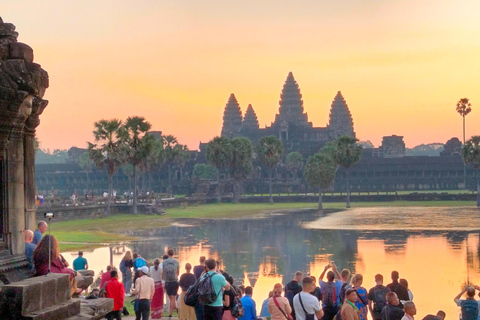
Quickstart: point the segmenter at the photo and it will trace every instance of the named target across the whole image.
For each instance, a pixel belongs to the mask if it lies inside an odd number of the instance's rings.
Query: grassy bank
[[[52,223],[51,229],[53,233],[61,243],[61,250],[74,250],[78,248],[95,247],[108,243],[136,240],[135,238],[124,234],[130,230],[155,229],[171,225],[176,219],[187,218],[205,219],[210,218],[239,218],[270,213],[274,211],[312,208],[313,210],[318,206],[314,203],[304,203],[246,204],[212,204],[180,208],[167,209],[167,215],[162,216],[152,215],[138,215],[128,214],[114,215],[104,218],[77,220]],[[474,201],[394,201],[390,202],[353,202],[351,207],[426,207],[453,207],[476,206]],[[345,208],[345,203],[324,203],[325,209],[336,209],[340,210]]]

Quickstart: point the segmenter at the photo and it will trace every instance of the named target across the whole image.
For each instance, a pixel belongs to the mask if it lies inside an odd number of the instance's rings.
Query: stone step
[[[18,319],[27,320],[63,320],[76,315],[80,314],[81,303],[78,299],[73,299],[62,303],[56,304],[50,307],[39,310],[25,315]]]
[[[68,320],[96,320],[104,318],[107,313],[113,309],[113,299],[103,298],[96,299],[71,299],[74,300],[81,300],[81,309],[80,314],[76,315],[72,317],[68,318]]]

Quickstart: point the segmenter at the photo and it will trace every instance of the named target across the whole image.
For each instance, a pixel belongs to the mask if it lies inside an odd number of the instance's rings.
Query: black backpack
[[[323,298],[322,300],[323,304],[328,307],[336,306],[337,304],[336,288],[335,283],[331,282],[326,282],[322,291]]]
[[[189,287],[184,297],[184,301],[187,306],[195,307],[197,305],[198,299],[198,290],[199,280],[197,280],[194,284]]]
[[[373,298],[374,306],[374,311],[380,313],[382,310],[385,305],[386,307],[387,302],[386,301],[386,295],[387,291],[385,287],[381,287],[379,288],[375,288],[373,289],[374,299]]]
[[[347,289],[352,287],[350,283],[346,282],[342,284],[341,290],[339,296],[341,304],[343,304],[344,300],[345,300],[346,292]]]
[[[216,275],[218,274],[216,273],[206,273],[200,280],[198,286],[197,292],[198,296],[198,300],[204,304],[211,304],[215,302],[218,296],[221,292],[221,288],[219,293],[215,292],[211,278]]]
[[[234,296],[231,310],[232,316],[238,319],[244,316],[244,308],[242,303],[238,297],[238,293],[235,287],[233,286],[232,285],[231,289]]]

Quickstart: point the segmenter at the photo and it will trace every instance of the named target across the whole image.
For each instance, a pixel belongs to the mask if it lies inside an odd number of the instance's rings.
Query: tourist
[[[295,295],[293,305],[294,303],[294,308],[295,316],[297,320],[307,320],[307,314],[309,315],[313,314],[315,319],[320,320],[324,315],[324,313],[317,298],[311,295],[310,292],[312,292],[315,286],[315,284],[312,278],[307,276],[303,280],[303,287],[301,292]]]
[[[461,320],[476,320],[478,316],[478,310],[479,310],[477,301],[475,299],[475,288],[467,285],[454,299],[454,301],[461,309]],[[461,297],[466,291],[467,295],[467,298],[463,300]]]
[[[344,320],[360,320],[359,311],[355,304],[358,298],[357,291],[353,288],[348,288],[345,292],[345,299],[340,311],[341,319]]]
[[[73,269],[76,271],[83,270],[87,270],[88,268],[88,264],[87,259],[83,257],[83,251],[78,251],[78,256],[73,262]]]
[[[386,294],[391,290],[383,285],[383,276],[380,274],[375,275],[375,280],[376,286],[370,289],[368,295],[368,303],[370,312],[372,316],[373,320],[381,320],[381,312],[383,308],[387,303],[386,298]]]
[[[178,318],[181,320],[195,320],[195,312],[194,308],[185,304],[184,299],[186,293],[189,287],[194,284],[196,280],[195,275],[191,271],[192,267],[190,263],[186,263],[185,266],[186,273],[181,275],[179,281],[179,285],[182,291],[179,299],[180,303],[178,313]]]
[[[342,277],[340,273],[338,271],[336,265],[332,262],[331,264],[327,265],[322,273],[319,278],[319,283],[322,290],[322,296],[323,294],[324,288],[326,284],[327,283],[323,281],[325,274],[329,268],[332,268],[331,272],[333,273],[335,279],[338,279],[335,281],[331,280],[333,281],[335,285],[336,300],[335,301],[337,308],[338,306],[337,311],[338,311],[340,304],[340,294],[343,284]],[[348,273],[347,280],[350,274],[348,270],[347,269]],[[330,281],[327,276],[327,279],[330,283]],[[326,312],[325,309],[324,312]]]
[[[292,309],[289,302],[287,298],[282,297],[282,284],[278,283],[274,285],[273,292],[273,297],[269,299],[268,304],[268,309],[271,316],[271,320],[290,320],[292,319],[291,315]]]
[[[106,268],[106,272],[101,271],[101,279],[100,288],[101,290],[105,288],[105,286],[104,288],[106,282],[111,280],[111,278],[110,274],[113,269],[114,268],[110,265],[109,264]]]
[[[268,303],[269,299],[273,297],[273,291],[270,291],[269,294],[268,298],[263,301],[260,313],[260,317],[264,317],[263,318],[267,317],[271,317],[271,315],[268,309]]]
[[[360,320],[367,320],[368,301],[367,294],[367,290],[363,287],[361,286],[363,282],[363,276],[360,274],[356,274],[352,279],[352,285],[353,289],[355,289],[357,293],[357,300],[355,304],[359,311]]]
[[[409,297],[408,301],[413,301],[413,296],[414,298],[412,291],[409,289],[408,282],[406,279],[400,279],[399,282],[401,284],[406,288],[407,288],[408,296]]]
[[[237,290],[233,285],[234,281],[233,277],[227,274],[224,274],[224,276],[227,281],[230,285],[230,289],[228,290],[224,290],[223,295],[223,313],[222,320],[236,320],[236,319],[232,314],[232,308],[234,307],[235,301],[236,296],[238,295]]]
[[[388,292],[386,295],[387,305],[382,309],[381,316],[381,320],[401,320],[404,315],[404,311],[396,293],[394,292]]]
[[[34,235],[32,231],[30,230],[25,230],[24,234],[25,242],[25,255],[27,260],[32,267],[32,261],[33,253],[36,247],[36,245],[32,243],[33,237]]]
[[[168,312],[169,312],[170,306],[170,300],[168,295],[165,295],[165,300],[164,305],[165,309],[164,310]],[[162,260],[161,264],[162,270],[162,280],[164,287],[164,292],[165,290],[165,282],[163,278],[163,262],[169,258],[166,254],[162,256]]]
[[[139,269],[144,266],[146,266],[146,260],[139,254],[135,252],[133,255],[133,261],[132,259],[134,271],[134,284],[136,283],[136,279],[140,276]]]
[[[216,263],[214,259],[208,259],[205,263],[207,272],[202,276],[202,278],[207,276],[211,277],[211,281],[215,292],[220,292],[224,287],[224,290],[230,290],[230,284],[226,280],[224,276],[216,272]],[[218,294],[217,298],[213,303],[209,304],[204,304],[204,313],[203,320],[218,320],[222,319],[223,313],[223,294]]]
[[[337,302],[338,298],[337,297],[337,283],[340,281],[334,282],[335,278],[335,273],[332,271],[328,271],[327,276],[327,283],[322,280],[325,272],[330,266],[326,265],[324,272],[320,276],[320,286],[322,290],[322,306],[324,314],[323,320],[332,320],[339,310],[339,306]],[[341,285],[341,279],[340,282]]]
[[[396,293],[397,296],[399,300],[408,301],[409,299],[408,293],[408,289],[404,286],[398,282],[399,276],[399,275],[398,271],[392,271],[391,275],[392,283],[388,284],[387,286],[392,292]]]
[[[238,288],[238,296],[240,300],[244,295],[245,293],[245,286],[243,285],[239,285]]]
[[[168,256],[168,259],[164,260],[162,264],[163,264],[163,279],[165,282],[165,290],[170,301],[169,308],[169,317],[171,317],[174,310],[177,309],[176,302],[176,298],[178,291],[179,285],[178,281],[179,269],[180,271],[179,262],[173,258],[174,254],[174,250],[170,248],[167,252]]]
[[[253,289],[250,285],[245,288],[245,294],[240,300],[244,309],[244,313],[243,317],[239,318],[239,320],[255,320],[257,316],[256,315],[256,306],[255,302],[252,298],[253,293]]]
[[[37,225],[37,229],[35,230],[34,235],[32,242],[34,245],[38,245],[38,244],[41,240],[43,235],[46,231],[48,227],[47,223],[44,221],[40,221]]]
[[[164,288],[162,279],[163,269],[158,258],[154,260],[154,265],[150,267],[150,276],[154,281],[154,286],[155,290],[154,295],[151,302],[151,319],[161,319],[163,315],[164,301]]]
[[[345,298],[345,294],[347,289],[352,287],[349,281],[349,276],[350,278],[351,273],[349,269],[343,269],[341,272],[341,278],[342,284],[338,296],[339,294],[339,301],[337,301],[338,306],[339,305],[343,304]]]
[[[293,318],[294,320],[295,318],[295,310],[293,302],[294,296],[301,292],[303,287],[299,284],[301,280],[302,281],[303,277],[303,273],[301,271],[297,271],[296,273],[295,271],[294,279],[288,283],[285,287],[285,296],[288,300],[292,309],[292,313],[291,314]]]
[[[195,266],[193,270],[194,276],[195,274],[196,279],[199,279],[204,271],[205,271],[205,260],[206,260],[205,256],[201,256],[199,260],[199,262],[200,264]]]
[[[123,283],[126,294],[126,296],[130,296],[130,292],[132,285],[132,273],[131,269],[133,266],[132,256],[131,251],[127,251],[121,261],[120,264],[119,268],[122,273],[122,283]]]
[[[315,290],[310,293],[315,296],[320,301],[321,301],[323,296],[322,295],[321,289],[320,287],[315,285]],[[313,279],[315,284],[316,284],[316,280],[315,276],[310,275],[311,278]]]
[[[139,269],[140,277],[138,277],[135,283],[135,288],[133,288],[131,292],[136,295],[136,299],[138,299],[138,306],[135,311],[136,316],[136,320],[148,320],[150,315],[150,304],[152,297],[153,299],[155,289],[154,280],[148,276],[149,269],[145,265]]]
[[[114,301],[114,306],[112,310],[107,314],[106,318],[109,320],[113,320],[114,318],[118,320],[122,320],[122,313],[124,305],[125,294],[124,287],[118,280],[118,274],[117,270],[110,270],[110,280],[106,283],[105,288],[105,293],[107,298],[112,298]]]
[[[414,316],[416,315],[416,308],[414,303],[410,301],[406,301],[404,305],[405,315],[403,316],[401,320],[414,320]]]

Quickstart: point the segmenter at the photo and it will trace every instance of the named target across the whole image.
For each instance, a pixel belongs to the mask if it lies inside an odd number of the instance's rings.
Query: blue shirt
[[[335,283],[335,287],[337,299],[337,306],[340,306],[340,293],[343,283],[343,281],[339,280],[338,279]],[[319,281],[320,287],[323,293],[323,289],[326,283],[322,280]],[[325,306],[322,302],[322,307],[326,307]]]
[[[205,274],[202,278],[206,276],[207,274],[211,276],[211,280],[213,287],[214,290],[217,295],[217,299],[211,304],[206,304],[206,305],[214,307],[222,307],[223,305],[223,300],[222,287],[226,286],[227,284],[225,277],[223,275],[219,274],[214,271],[209,271],[209,272]]]
[[[29,263],[32,263],[33,252],[36,247],[36,245],[31,243],[25,243],[25,254],[26,258]]]
[[[34,236],[32,242],[32,244],[36,245],[41,241],[42,237],[42,234],[38,229],[34,231]]]
[[[244,316],[238,319],[241,320],[255,320],[256,318],[256,308],[255,301],[248,295],[246,295],[240,299],[244,308]]]
[[[76,271],[81,270],[85,270],[87,265],[88,265],[87,259],[81,256],[80,256],[74,260],[73,263],[73,269]]]
[[[271,318],[271,315],[268,309],[268,304],[269,298],[267,298],[262,304],[261,312],[260,313],[260,317],[265,317],[270,316]]]

